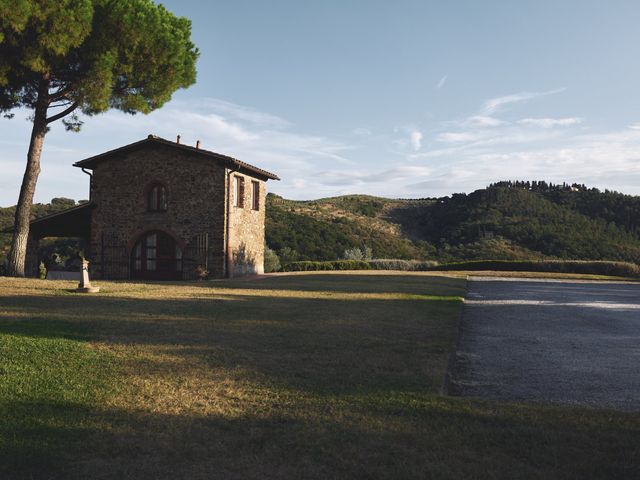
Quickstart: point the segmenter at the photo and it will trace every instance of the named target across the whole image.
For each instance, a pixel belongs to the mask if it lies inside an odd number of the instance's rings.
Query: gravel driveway
[[[625,410],[640,410],[640,284],[544,280],[473,278],[470,282],[462,320],[462,331],[455,361],[450,372],[449,394],[512,401],[530,401],[580,405]]]

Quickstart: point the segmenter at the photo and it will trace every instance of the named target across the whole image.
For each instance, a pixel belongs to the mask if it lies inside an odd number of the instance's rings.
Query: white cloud
[[[452,145],[448,147],[412,155],[413,159],[426,158],[435,159],[444,156],[454,155],[463,156],[473,152],[482,153],[522,147],[515,147],[527,144],[534,148],[541,144],[557,141],[561,133],[552,127],[576,125],[582,122],[581,118],[576,117],[556,118],[525,118],[514,123],[510,123],[494,116],[507,105],[526,102],[533,99],[558,93],[565,89],[558,89],[545,92],[523,92],[488,100],[482,105],[481,113],[469,116],[460,120],[442,122],[441,125],[445,130],[435,134],[435,141]]]
[[[516,137],[510,138],[508,142],[499,137],[451,148],[440,149],[412,156],[414,160],[426,160],[433,171],[428,178],[412,183],[409,187],[413,196],[427,196],[461,191],[468,192],[499,180],[512,179],[543,179],[560,183],[564,181],[582,183],[600,188],[616,189],[628,193],[640,193],[640,130],[627,129],[603,134],[576,134],[566,130],[547,136],[534,137],[522,132],[522,139],[528,138],[526,148],[514,141]]]
[[[565,181],[583,183],[601,188],[617,189],[629,193],[640,192],[640,123],[632,124],[623,130],[597,134],[581,129],[561,128],[581,125],[585,120],[579,117],[526,117],[512,123],[497,118],[497,114],[508,106],[522,103],[564,91],[560,89],[544,92],[523,92],[486,101],[479,113],[459,120],[440,122],[440,128],[427,135],[426,139],[440,143],[443,147],[407,155],[412,162],[421,162],[431,169],[430,173],[406,186],[408,196],[430,196],[471,191],[496,181],[506,179],[545,179],[555,182]]]
[[[423,134],[419,131],[413,131],[410,135],[410,142],[412,147],[414,151],[418,151],[421,149],[422,145]]]
[[[466,132],[445,132],[438,135],[436,139],[438,142],[447,143],[453,143],[474,142],[482,138],[484,136],[480,133]]]
[[[560,93],[566,90],[565,88],[561,88],[543,92],[523,92],[495,98],[485,101],[482,109],[483,115],[490,115],[499,111],[507,105],[517,103],[523,103],[533,99]]]
[[[306,187],[308,183],[306,179],[302,178],[293,178],[292,181],[292,185],[297,189],[303,189]]]
[[[248,107],[219,99],[207,98],[201,102],[201,108],[208,112],[213,112],[223,116],[229,117],[238,120],[245,121],[257,126],[280,129],[291,127],[291,123],[280,117],[270,114]],[[187,107],[191,108],[194,106],[188,103]]]
[[[362,137],[370,136],[372,135],[372,131],[368,128],[362,127],[358,127],[353,130],[352,133],[357,136],[364,136]]]
[[[393,168],[371,173],[366,173],[360,170],[344,170],[340,171],[332,170],[318,173],[314,176],[321,184],[332,187],[339,186],[349,186],[353,188],[367,184],[387,184],[395,182],[400,182],[404,183],[408,180],[414,180],[417,178],[425,177],[431,174],[432,168],[421,165],[414,165],[405,164],[398,165]]]
[[[503,125],[508,122],[498,119],[494,117],[482,115],[476,115],[466,118],[462,123],[463,126],[488,127],[494,127]]]
[[[42,158],[42,170],[36,194],[36,201],[47,201],[53,197],[62,195],[77,198],[87,198],[87,177],[80,170],[70,166],[73,162],[144,138],[151,133],[173,141],[179,133],[182,143],[192,145],[200,139],[202,148],[229,155],[281,175],[284,180],[271,186],[292,196],[313,196],[317,193],[293,179],[312,177],[319,164],[325,168],[330,165],[337,170],[353,165],[353,161],[344,155],[353,148],[344,142],[302,132],[285,119],[250,108],[215,99],[203,101],[174,102],[148,115],[127,115],[117,111],[111,111],[87,120],[80,134],[66,133],[57,123],[46,138]],[[0,205],[12,205],[16,201],[21,181],[28,140],[29,124],[24,120],[29,112],[19,111],[13,120],[0,119],[0,127],[5,144],[1,160]]]
[[[543,92],[522,92],[486,100],[478,113],[459,120],[441,122],[442,127],[449,129],[456,129],[460,131],[446,131],[437,134],[435,139],[439,142],[460,144],[480,142],[487,145],[492,144],[521,143],[533,140],[539,139],[539,135],[528,133],[518,129],[510,123],[494,116],[508,105],[522,103],[538,98],[559,93],[566,89],[562,88]],[[557,119],[549,118],[525,118],[515,123],[521,126],[535,126],[549,129],[556,126],[567,126],[581,123],[582,119],[575,117]]]
[[[422,148],[423,144],[424,134],[414,125],[405,125],[401,126],[395,126],[392,130],[396,137],[392,138],[391,142],[399,153],[407,153],[408,151],[417,152]]]
[[[543,142],[549,142],[560,137],[561,134],[556,130],[542,129],[531,130],[525,127],[516,126],[490,130],[482,129],[457,132],[444,132],[437,135],[435,140],[441,143],[458,144],[454,147],[450,147],[442,150],[449,151],[454,148],[461,150],[479,147],[490,148],[519,144],[530,144],[534,145]],[[425,153],[412,155],[415,158],[433,156],[434,152],[430,151]]]
[[[259,135],[249,131],[245,128],[237,123],[233,123],[221,116],[213,113],[209,114],[199,114],[186,111],[176,112],[180,116],[180,120],[175,123],[175,127],[185,122],[189,125],[198,125],[199,129],[206,135],[215,135],[222,136],[237,142],[244,143],[254,141],[258,139]]]
[[[546,128],[563,127],[575,125],[583,123],[583,118],[573,117],[569,117],[567,118],[525,118],[518,121],[517,123],[523,125],[530,125],[542,128]]]
[[[130,116],[114,111],[88,119],[80,135],[66,133],[57,124],[46,138],[36,201],[46,201],[55,196],[86,198],[88,183],[85,174],[70,166],[73,162],[140,139],[151,133],[173,140],[181,133],[183,143],[194,145],[199,138],[204,148],[233,156],[280,175],[283,181],[270,183],[268,189],[289,198],[313,198],[351,193],[364,193],[395,197],[436,196],[459,192],[468,192],[501,179],[546,179],[556,182],[568,181],[621,190],[627,193],[640,193],[640,123],[630,125],[620,130],[595,134],[586,129],[562,128],[580,124],[583,120],[577,117],[537,118],[530,116],[511,123],[501,119],[499,112],[508,107],[561,91],[516,94],[486,101],[479,112],[461,119],[426,125],[407,123],[387,132],[361,127],[344,133],[357,144],[357,148],[345,141],[307,132],[283,118],[251,108],[216,99],[193,102],[172,102],[164,108],[149,115]],[[0,120],[3,154],[0,160],[0,205],[13,205],[18,194],[28,142],[29,124],[18,117],[12,121]]]
[[[448,75],[444,75],[439,81],[436,85],[436,88],[439,89],[443,88],[446,83],[448,79]]]

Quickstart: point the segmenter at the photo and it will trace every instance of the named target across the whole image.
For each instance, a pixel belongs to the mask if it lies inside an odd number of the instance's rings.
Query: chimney
[[[177,138],[176,143],[179,144],[180,144],[180,142],[181,136],[179,135],[177,135]]]
[[[200,148],[200,140],[197,140],[195,148],[198,149]]]

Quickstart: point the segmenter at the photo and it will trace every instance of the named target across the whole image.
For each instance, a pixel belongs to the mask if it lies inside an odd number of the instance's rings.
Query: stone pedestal
[[[100,291],[100,287],[92,286],[90,282],[88,270],[89,261],[83,258],[82,263],[82,271],[81,280],[75,292],[82,293],[96,293]]]

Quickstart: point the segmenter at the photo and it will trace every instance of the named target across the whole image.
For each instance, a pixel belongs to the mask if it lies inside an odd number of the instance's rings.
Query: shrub
[[[194,273],[195,273],[196,278],[199,280],[205,280],[208,278],[209,272],[204,266],[200,265],[198,265],[195,269]]]
[[[359,261],[364,259],[364,255],[360,248],[355,247],[357,248],[347,249],[346,249],[343,256],[345,260],[352,260]]]
[[[348,260],[341,260],[337,261],[330,262],[333,264],[334,270],[370,270],[371,266],[366,261]]]
[[[367,261],[373,270],[388,270],[411,271],[425,271],[438,265],[438,261],[424,261],[414,260],[392,259],[376,259]]]
[[[370,270],[371,268],[368,262],[355,260],[338,260],[336,261],[304,261],[292,262],[282,267],[282,271],[324,271],[347,270]]]
[[[297,251],[292,249],[288,246],[284,246],[279,252],[279,256],[280,262],[283,265],[293,262],[297,261],[299,259],[299,255]]]
[[[389,270],[412,271],[426,271],[438,265],[437,261],[428,261],[393,259],[378,259],[374,260],[348,260],[326,261],[306,261],[292,262],[282,267],[282,271],[298,271],[355,270]]]
[[[429,270],[438,270],[449,271],[453,270],[472,271],[490,270],[499,271],[518,271],[560,273],[569,273],[613,276],[634,277],[640,277],[640,266],[634,263],[625,262],[603,261],[580,261],[564,260],[532,261],[514,261],[482,260],[480,261],[471,261],[445,264],[430,268]]]
[[[276,252],[267,247],[266,246],[264,254],[264,269],[265,273],[276,272],[280,270],[281,268],[280,260]]]
[[[42,262],[40,262],[39,267],[39,278],[42,279],[46,279],[47,275],[47,270],[44,263]]]
[[[345,260],[358,260],[356,261],[365,260],[371,260],[372,256],[372,249],[366,246],[362,249],[356,247],[351,249],[346,249],[343,256]]]

